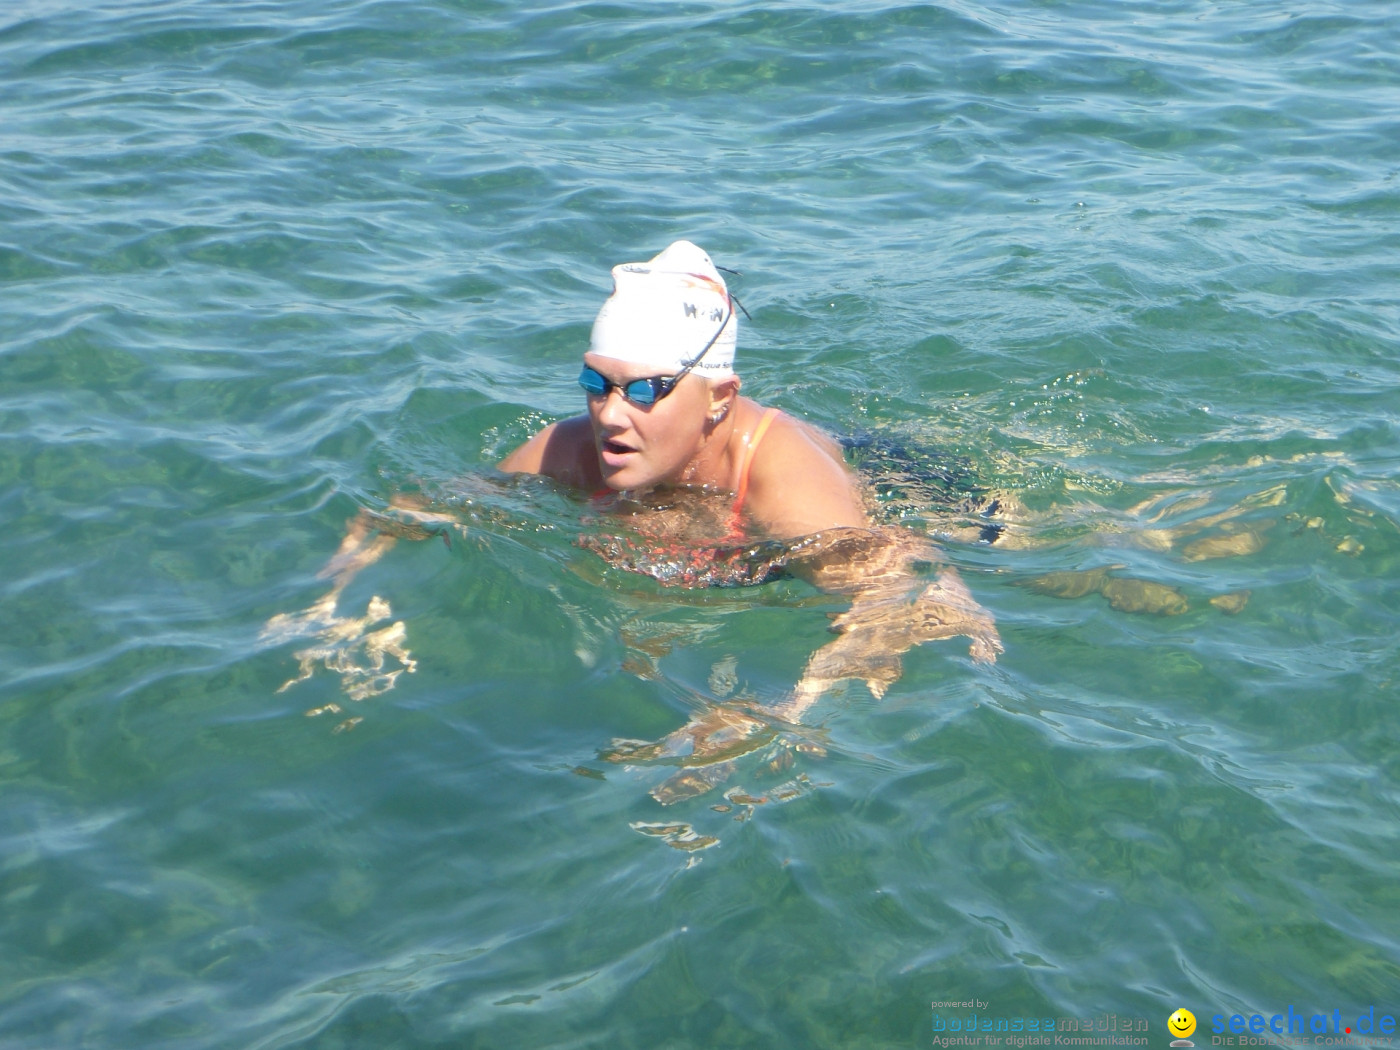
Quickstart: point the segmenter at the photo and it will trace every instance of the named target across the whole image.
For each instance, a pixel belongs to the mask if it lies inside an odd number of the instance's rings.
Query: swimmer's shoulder
[[[575,488],[592,489],[599,487],[602,482],[589,416],[583,414],[550,424],[502,460],[498,467],[502,472],[540,474]]]
[[[748,513],[775,535],[786,537],[804,536],[833,527],[863,527],[868,523],[854,478],[844,462],[839,444],[815,426],[781,412],[773,420],[754,456],[749,477]]]

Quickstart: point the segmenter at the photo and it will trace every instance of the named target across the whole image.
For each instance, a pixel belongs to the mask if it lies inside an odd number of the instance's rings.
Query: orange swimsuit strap
[[[770,425],[779,412],[777,408],[768,408],[765,412],[750,438],[741,456],[737,476],[736,495],[732,511],[731,531],[739,533],[740,516],[742,505],[746,497],[749,481],[749,476],[753,458]]]

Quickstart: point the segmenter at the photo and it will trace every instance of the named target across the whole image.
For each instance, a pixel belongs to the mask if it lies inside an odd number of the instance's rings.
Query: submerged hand
[[[348,523],[343,543],[318,574],[318,578],[332,580],[331,590],[301,612],[276,614],[265,624],[259,640],[273,646],[298,637],[315,636],[319,643],[294,653],[300,664],[299,674],[282,685],[279,693],[310,677],[318,663],[342,676],[342,686],[350,699],[358,701],[391,689],[401,672],[413,673],[418,665],[405,645],[406,627],[402,620],[376,630],[370,628],[393,615],[388,602],[377,596],[371,598],[364,617],[341,617],[336,610],[342,593],[360,571],[379,560],[396,542],[399,536],[416,540],[441,535],[448,541],[448,527],[465,534],[465,529],[453,516],[421,510],[401,497],[391,503],[389,514],[362,510]],[[386,656],[396,659],[400,667],[386,671]],[[330,704],[307,713],[340,710],[336,704]],[[337,727],[337,732],[360,721],[353,718]]]
[[[924,642],[959,636],[971,638],[970,655],[978,662],[993,662],[1004,649],[992,616],[976,602],[953,569],[945,569],[912,600],[899,594],[857,598],[851,609],[835,619],[832,626],[841,636],[813,653],[795,690],[793,699],[779,709],[792,722],[813,702],[841,680],[861,679],[878,699],[902,674],[901,654]]]
[[[723,704],[708,708],[691,721],[658,741],[652,742],[618,740],[600,755],[604,760],[617,763],[637,763],[660,762],[685,766],[700,766],[721,762],[758,749],[773,739],[777,732],[776,728],[733,704]]]

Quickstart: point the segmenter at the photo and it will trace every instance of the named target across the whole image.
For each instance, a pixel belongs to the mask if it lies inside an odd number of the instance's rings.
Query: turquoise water
[[[0,1036],[12,1047],[930,1046],[932,1001],[981,999],[986,1017],[1142,1017],[1157,1048],[1172,1009],[1212,1014],[1400,1010],[1400,601],[1400,117],[1400,22],[1392,3],[852,3],[9,2],[0,13],[0,942]],[[646,257],[684,236],[742,272],[744,391],[842,434],[874,434],[928,457],[955,455],[1011,508],[1008,543],[946,542],[946,555],[997,620],[1007,651],[995,666],[973,665],[961,639],[922,646],[882,703],[855,685],[819,703],[806,745],[741,756],[725,787],[663,809],[648,792],[673,769],[601,762],[614,738],[655,739],[726,694],[780,700],[843,604],[792,580],[743,589],[665,590],[577,547],[588,509],[544,484],[493,481],[489,465],[546,421],[579,410],[575,364],[614,263]],[[349,518],[403,490],[424,491],[468,526],[453,542],[402,542],[339,596],[342,619],[366,618],[374,596],[392,611],[334,637],[264,630],[327,592],[317,576]],[[1189,608],[1171,617],[1047,592],[1046,575],[1104,568],[1180,594]],[[382,647],[377,678],[365,635],[402,622],[403,658]],[[1233,615],[1209,600],[1249,592]]]

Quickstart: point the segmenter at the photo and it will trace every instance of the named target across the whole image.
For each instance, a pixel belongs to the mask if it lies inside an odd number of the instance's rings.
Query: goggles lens
[[[578,383],[591,396],[605,396],[614,388],[618,389],[626,400],[632,403],[644,406],[652,405],[670,392],[673,385],[667,377],[656,377],[636,379],[623,383],[614,383],[592,368],[585,365],[580,373]]]

